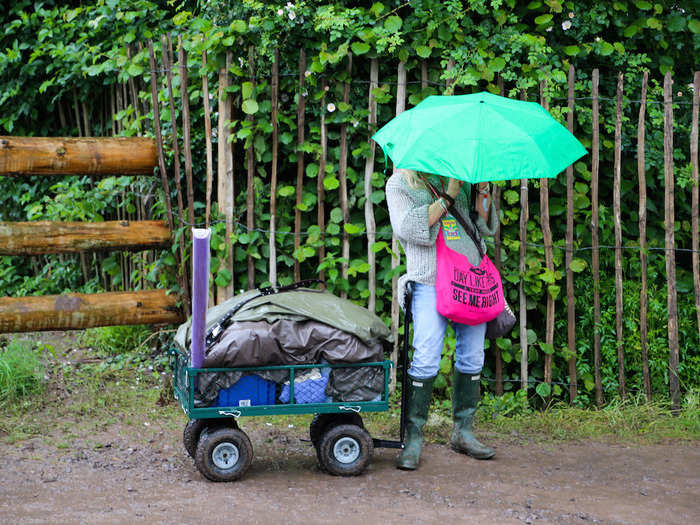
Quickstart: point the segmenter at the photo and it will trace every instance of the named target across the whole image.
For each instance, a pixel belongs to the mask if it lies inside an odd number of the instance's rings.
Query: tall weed
[[[0,408],[4,408],[22,398],[39,393],[43,390],[42,380],[45,368],[40,356],[40,350],[29,343],[13,340],[5,347],[0,349]]]

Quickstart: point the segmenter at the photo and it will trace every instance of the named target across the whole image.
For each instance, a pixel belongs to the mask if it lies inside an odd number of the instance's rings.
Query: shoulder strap
[[[447,209],[460,224],[470,237],[474,243],[481,258],[485,255],[482,250],[481,245],[481,238],[477,231],[469,224],[465,220],[461,214],[457,210],[455,204],[455,199],[446,193],[434,187],[427,179],[423,177],[423,180],[426,185],[434,195],[441,197],[448,203]]]

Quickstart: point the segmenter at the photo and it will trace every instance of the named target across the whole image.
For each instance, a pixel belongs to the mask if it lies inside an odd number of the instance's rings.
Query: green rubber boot
[[[420,380],[413,378],[409,374],[407,384],[406,429],[404,447],[399,456],[397,462],[397,468],[404,470],[414,470],[418,467],[422,443],[422,429],[426,422],[427,416],[432,394],[434,378]]]
[[[480,385],[480,374],[462,374],[455,369],[453,383],[453,412],[454,428],[451,440],[451,447],[457,451],[471,456],[477,459],[489,459],[495,455],[495,451],[479,442],[473,435],[473,420],[480,397],[479,389]]]

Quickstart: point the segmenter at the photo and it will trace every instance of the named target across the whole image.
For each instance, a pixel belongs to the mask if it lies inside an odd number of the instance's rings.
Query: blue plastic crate
[[[256,375],[243,376],[243,377],[233,385],[225,389],[220,390],[218,394],[216,406],[223,407],[238,406],[243,407],[261,405],[275,405],[275,383],[264,379]]]

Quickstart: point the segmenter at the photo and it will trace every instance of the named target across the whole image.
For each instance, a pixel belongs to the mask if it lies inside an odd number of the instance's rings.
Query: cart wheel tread
[[[373,453],[373,442],[370,435],[364,428],[354,424],[341,424],[328,429],[323,435],[317,448],[319,460],[323,469],[333,475],[344,476],[355,476],[361,474],[368,466]]]
[[[251,465],[253,456],[253,449],[249,438],[242,430],[230,427],[217,429],[211,432],[205,432],[201,434],[195,457],[195,464],[198,470],[209,480],[217,482],[238,480],[242,477]]]

